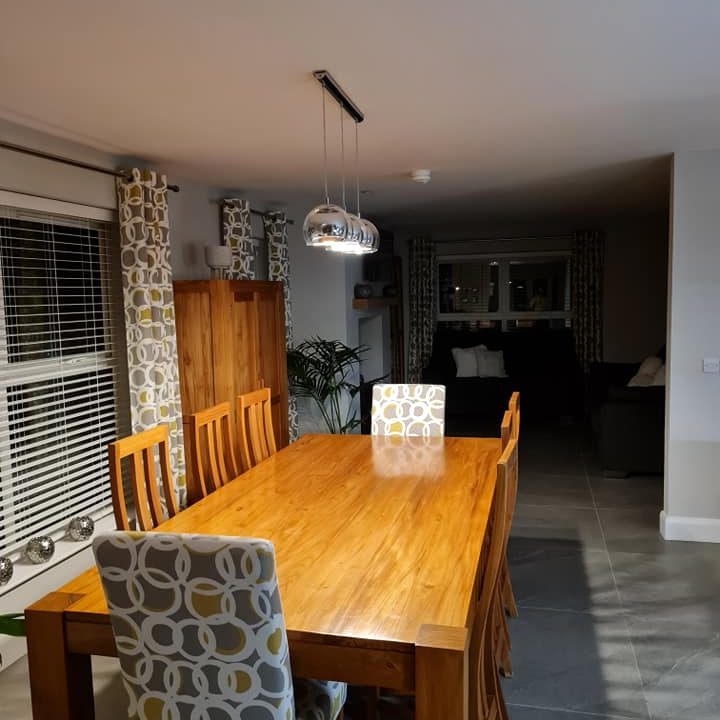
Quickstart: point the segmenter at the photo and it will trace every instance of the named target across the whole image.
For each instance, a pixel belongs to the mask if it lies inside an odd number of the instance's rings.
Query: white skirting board
[[[720,543],[720,518],[689,517],[669,515],[663,510],[660,514],[660,532],[665,540]]]

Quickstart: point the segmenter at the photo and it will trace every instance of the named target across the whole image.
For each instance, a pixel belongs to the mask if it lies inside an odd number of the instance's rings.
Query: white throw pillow
[[[475,352],[473,348],[464,349],[460,348],[452,348],[451,352],[456,365],[457,370],[456,377],[476,377],[478,374],[478,366]]]
[[[658,357],[654,356],[648,356],[641,364],[637,372],[638,375],[648,375],[652,377],[655,375],[663,364],[662,360]]]
[[[633,376],[627,384],[627,387],[643,387],[652,385],[654,378],[654,374],[647,374],[638,372],[637,374]]]
[[[663,364],[658,370],[653,378],[652,385],[655,386],[664,386],[666,383],[666,374],[665,365]]]
[[[504,366],[504,357],[502,351],[490,351],[479,345],[476,349],[477,365],[478,375],[482,377],[507,377]]]

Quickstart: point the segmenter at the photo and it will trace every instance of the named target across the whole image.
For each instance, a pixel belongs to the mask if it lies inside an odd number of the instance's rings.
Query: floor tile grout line
[[[519,708],[540,710],[550,712],[561,712],[570,715],[577,715],[588,718],[600,718],[603,720],[639,720],[631,716],[602,713],[594,713],[585,711],[554,707],[535,705],[512,703],[506,703],[508,708],[516,707]]]
[[[585,477],[592,500],[596,517],[607,556],[608,564],[618,600],[621,612],[619,616],[624,624],[627,634],[644,701],[647,713],[648,719],[653,720],[646,692],[644,683],[630,629],[629,623],[628,610],[623,602],[617,581],[604,530],[597,505],[595,501],[595,496],[590,479],[585,459],[583,458]]]
[[[586,610],[575,610],[568,608],[554,608],[529,605],[518,603],[518,608],[526,610],[535,611],[561,613],[567,613],[577,615],[587,615],[595,617],[608,618],[608,619],[625,615],[627,611],[621,606],[618,613],[609,613],[606,615],[598,615],[598,614],[596,609]]]

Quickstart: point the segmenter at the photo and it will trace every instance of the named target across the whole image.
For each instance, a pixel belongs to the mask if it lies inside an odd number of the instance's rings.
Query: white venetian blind
[[[0,207],[0,555],[14,552],[34,535],[60,533],[74,515],[103,515],[111,505],[107,465],[107,444],[119,435],[124,394],[120,386],[118,369],[125,346],[115,338],[122,338],[120,292],[113,288],[110,252],[113,224]]]

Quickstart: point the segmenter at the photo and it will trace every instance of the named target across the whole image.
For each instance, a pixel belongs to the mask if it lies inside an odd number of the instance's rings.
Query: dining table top
[[[414,438],[308,434],[157,527],[157,531],[259,537],[270,540],[275,546],[280,593],[288,634],[372,645],[390,643],[394,647],[414,643],[422,624],[465,628],[473,611],[479,559],[493,495],[501,440],[494,438]],[[65,612],[66,617],[98,622],[107,619],[107,609],[96,571],[93,567],[60,589],[78,598]]]

